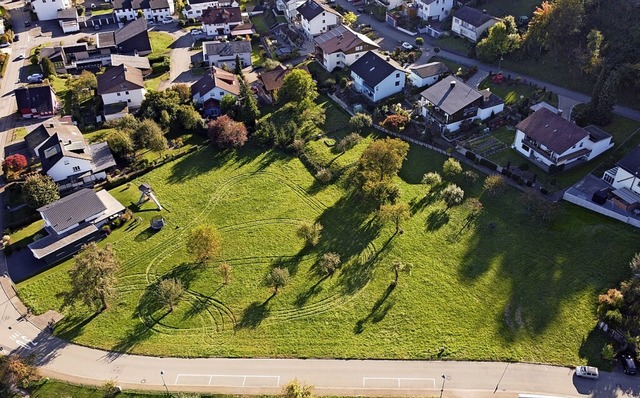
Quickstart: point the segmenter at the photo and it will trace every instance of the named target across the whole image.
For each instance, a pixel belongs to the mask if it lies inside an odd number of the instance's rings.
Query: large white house
[[[340,25],[314,38],[316,59],[324,68],[330,72],[337,68],[343,68],[351,65],[358,59],[368,51],[375,50],[379,48],[377,44],[364,35],[355,32],[344,25]]]
[[[167,17],[171,17],[174,12],[174,0],[113,0],[113,7],[115,16],[118,21],[125,19],[128,21],[132,21],[138,18],[138,13],[141,12],[146,20],[158,22]]]
[[[374,2],[384,7],[388,10],[391,10],[401,6],[404,2],[404,0],[376,0],[372,2]]]
[[[30,4],[33,11],[37,16],[40,21],[49,20],[54,20],[58,18],[58,11],[67,9],[71,7],[71,0],[32,0]]]
[[[290,23],[294,23],[298,15],[297,9],[307,1],[305,0],[276,0],[276,6],[277,10],[283,12],[286,18]]]
[[[423,102],[422,113],[426,119],[439,125],[442,132],[459,130],[462,123],[477,120],[485,120],[504,110],[504,100],[491,93],[488,89],[479,91],[467,85],[455,77],[451,76],[442,80],[428,88],[421,93]]]
[[[182,12],[185,18],[199,18],[206,9],[211,8],[228,7],[230,6],[235,7],[239,6],[234,0],[232,4],[232,2],[228,0],[219,1],[217,0],[186,0],[184,8]]]
[[[465,6],[454,12],[452,23],[452,31],[458,35],[476,43],[484,31],[499,22],[499,19],[476,9],[466,6]]]
[[[411,67],[410,70],[409,78],[414,87],[423,87],[432,85],[438,81],[443,76],[450,73],[449,69],[441,62],[430,62],[422,65]]]
[[[372,101],[376,102],[397,93],[401,92],[405,86],[405,71],[391,59],[385,60],[382,56],[370,50],[351,65],[351,76],[353,80],[355,90],[363,94]]]
[[[516,133],[513,146],[519,153],[533,161],[547,171],[551,173],[560,171],[576,162],[583,162],[591,160],[613,146],[612,137],[605,132],[594,126],[582,128],[567,120],[555,113],[545,108],[541,108],[516,125]]]
[[[225,7],[223,8],[207,8],[202,14],[201,19],[204,32],[206,36],[212,37],[214,36],[229,35],[234,28],[244,23],[243,22],[240,7]]]
[[[105,108],[105,119],[110,120],[117,119],[133,109],[139,108],[146,95],[142,73],[140,69],[128,66],[123,64],[107,69],[103,74],[97,76],[97,92],[102,98]]]
[[[448,16],[451,11],[453,7],[453,0],[416,0],[416,4],[417,12],[418,17],[429,22],[434,21],[442,21]]]
[[[251,65],[251,45],[250,41],[232,41],[230,42],[203,42],[203,60],[208,63],[210,67],[215,66],[220,67],[226,66],[230,68],[235,68],[236,57],[238,57],[241,63],[243,68],[247,66]]]
[[[335,10],[323,3],[321,3],[316,0],[309,0],[297,9],[298,14],[300,18],[300,24],[307,38],[311,40],[313,37],[328,31],[342,23],[342,16]]]

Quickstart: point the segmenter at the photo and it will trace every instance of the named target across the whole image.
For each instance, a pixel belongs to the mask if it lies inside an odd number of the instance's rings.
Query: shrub
[[[463,173],[464,178],[469,181],[473,183],[475,183],[479,177],[479,175],[473,171],[469,170]]]
[[[362,139],[362,137],[357,133],[351,133],[342,139],[337,145],[337,149],[341,152],[345,152],[350,149],[357,145]]]
[[[419,46],[425,45],[424,44],[424,39],[421,37],[417,37],[415,40],[415,44]]]
[[[299,226],[297,233],[297,237],[304,239],[306,244],[312,246],[316,246],[319,242],[321,234],[323,228],[321,224],[316,222],[317,223],[302,222]]]
[[[511,177],[512,176],[512,172],[508,169],[507,168],[503,168],[502,170],[502,174],[507,177]]]
[[[371,127],[373,123],[370,115],[362,113],[357,113],[350,118],[349,123],[350,127],[355,131],[360,131],[367,128]]]
[[[111,227],[108,225],[103,225],[101,228],[102,231],[107,235],[109,235],[111,232]]]
[[[336,253],[332,252],[324,253],[318,264],[322,272],[328,275],[333,275],[337,268],[340,266],[341,262],[340,256]]]
[[[397,132],[403,131],[409,121],[409,117],[404,115],[393,114],[386,117],[385,120],[380,123],[381,126],[392,131]]]
[[[14,172],[22,170],[27,167],[27,160],[25,156],[21,154],[15,154],[9,156],[4,160],[3,164],[4,170],[9,170]]]
[[[324,184],[326,184],[330,183],[333,178],[333,174],[330,169],[326,168],[320,168],[317,172],[315,176],[315,178],[319,181]]]
[[[460,164],[457,159],[451,158],[449,158],[444,162],[443,167],[443,173],[448,176],[455,176],[462,173],[463,170],[461,165]]]
[[[114,229],[116,229],[120,227],[122,222],[120,218],[115,218],[117,219],[112,220],[111,224],[111,228]]]
[[[480,164],[492,170],[497,170],[497,165],[494,163],[484,158],[480,158]]]
[[[431,172],[424,174],[422,180],[422,184],[430,186],[439,185],[442,181],[442,179],[439,173],[435,172]]]
[[[445,202],[448,208],[461,204],[464,197],[464,192],[461,188],[454,184],[450,184],[446,187],[445,187],[441,193],[441,197]]]

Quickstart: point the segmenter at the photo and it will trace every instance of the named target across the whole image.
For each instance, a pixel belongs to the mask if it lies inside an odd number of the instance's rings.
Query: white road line
[[[224,387],[280,387],[280,376],[266,375],[228,375],[206,374],[178,374],[174,383],[174,385],[204,385]],[[273,379],[276,383],[270,382],[272,383],[265,382],[254,385],[250,382],[252,379]],[[196,378],[207,379],[209,380],[205,383],[203,380],[202,384],[198,384],[196,380],[195,383],[190,383],[189,379],[198,379]],[[214,383],[214,378],[219,379],[227,379],[228,382]],[[249,380],[249,385],[247,385],[247,380]],[[237,382],[232,381],[237,379]]]
[[[363,377],[362,388],[385,389],[435,389],[435,378],[414,378],[400,377],[396,378],[392,377]],[[367,387],[367,381],[386,381],[395,382],[397,385],[397,387],[389,386],[390,387],[373,386]],[[423,382],[430,382],[431,387],[426,386],[427,383],[423,386],[416,386],[408,387],[410,386],[402,387],[403,381],[405,381],[404,385],[411,384],[419,384]]]

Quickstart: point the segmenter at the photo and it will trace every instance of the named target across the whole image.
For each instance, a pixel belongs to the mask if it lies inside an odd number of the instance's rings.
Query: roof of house
[[[638,147],[633,148],[630,152],[617,162],[616,165],[637,176],[640,176],[640,146],[636,146]]]
[[[314,0],[309,0],[296,9],[297,11],[305,20],[310,21],[320,15],[324,12],[328,12],[338,16],[341,15],[336,11],[327,5],[323,3],[318,2]]]
[[[584,129],[567,120],[546,108],[542,108],[529,116],[518,124],[516,128],[521,131],[534,140],[542,144],[548,148],[558,154],[562,154],[590,134]]]
[[[73,125],[60,125],[64,128],[57,128],[53,133],[42,145],[39,149],[38,153],[41,163],[43,172],[47,172],[49,170],[63,158],[68,157],[90,161],[92,159],[81,132]]]
[[[97,76],[97,91],[99,95],[121,92],[121,91],[134,90],[144,88],[142,73],[139,69],[131,67],[130,68],[123,64],[107,69],[103,74]]]
[[[451,115],[463,109],[475,101],[483,97],[483,94],[456,78],[452,76],[450,78],[446,78],[426,89],[420,95],[433,105],[438,107],[447,114]]]
[[[610,138],[611,138],[611,135],[594,125],[589,125],[583,128],[589,133],[589,134],[592,141],[596,142]]]
[[[39,155],[34,152],[37,147],[55,134],[59,132],[65,136],[74,137],[80,137],[82,136],[78,128],[74,125],[72,121],[57,117],[58,118],[52,118],[42,123],[31,132],[25,136],[25,141],[29,149],[36,155]]]
[[[251,53],[251,45],[250,41],[241,40],[243,41],[219,42],[207,42],[203,43],[204,52],[207,56],[211,55],[230,56],[241,53]]]
[[[134,49],[140,52],[152,50],[147,30],[147,22],[145,18],[138,18],[119,29],[113,32],[101,32],[96,35],[96,48],[116,47],[120,47],[125,44],[130,49],[133,51]],[[130,42],[133,38],[134,40]]]
[[[191,90],[192,96],[196,94],[203,96],[207,93],[216,88],[219,88],[229,93],[238,96],[240,88],[236,76],[232,73],[228,72],[213,66],[211,74],[207,74],[203,76],[191,86]]]
[[[391,74],[397,71],[404,72],[400,66],[391,59],[386,60],[376,53],[372,51],[368,51],[351,65],[351,72],[356,74],[365,82],[372,87],[376,86]]]
[[[115,160],[108,146],[107,142],[100,142],[89,145],[89,151],[91,155],[91,159],[93,164],[92,171],[95,173],[108,169],[108,168],[116,166]]]
[[[29,86],[16,88],[14,91],[18,108],[18,110],[30,109],[35,109],[40,113],[54,112],[54,101],[55,93],[50,85],[45,84],[43,85],[35,86],[31,85]]]
[[[134,37],[140,33],[147,31],[147,22],[145,18],[138,18],[128,23],[119,29],[114,32],[115,42],[116,44],[120,44]]]
[[[115,39],[114,32],[101,32],[96,35],[96,47],[101,48],[110,47],[114,47],[116,44]]]
[[[343,52],[365,44],[378,48],[379,46],[369,38],[354,31],[343,25],[340,25],[314,38],[316,45],[325,53],[329,54],[337,52]]]
[[[123,101],[121,102],[117,102],[109,104],[105,104],[103,107],[103,113],[105,116],[108,115],[114,115],[124,113],[124,114],[129,113],[129,110],[128,103]]]
[[[498,19],[490,15],[476,9],[466,6],[461,7],[461,8],[454,12],[454,17],[455,17],[475,27],[479,27],[487,22],[492,19]]]
[[[270,71],[263,72],[258,77],[263,84],[266,91],[270,92],[274,90],[278,89],[282,86],[284,78],[294,69],[289,69],[279,64],[277,67]],[[307,65],[297,66],[297,69],[302,69],[309,72]]]
[[[413,67],[409,70],[413,73],[421,78],[425,78],[439,75],[450,72],[448,68],[441,62],[433,62]]]
[[[78,19],[78,13],[76,8],[75,7],[71,7],[66,9],[58,10],[57,14],[57,18],[59,19],[66,20],[73,20],[77,21]]]
[[[201,18],[202,24],[207,24],[242,23],[241,11],[239,7],[224,7],[218,8],[210,7],[203,11]]]
[[[245,23],[236,26],[231,30],[231,34],[232,36],[236,36],[252,34],[256,33],[254,26],[252,23]]]
[[[42,207],[37,209],[49,222],[52,228],[57,232],[63,231],[76,224],[82,223],[87,219],[106,210],[106,207],[94,190],[85,188],[74,193]]]
[[[142,70],[151,69],[149,58],[145,57],[125,55],[111,54],[111,66],[117,66],[123,64],[132,67],[137,68]]]
[[[113,0],[113,8],[117,10],[118,9],[164,9],[169,8],[169,0]]]
[[[29,244],[28,246],[36,259],[41,259],[59,250],[92,234],[97,233],[98,229],[94,224],[89,224],[84,227],[76,230],[71,233],[63,235],[62,237],[54,234],[49,235]]]

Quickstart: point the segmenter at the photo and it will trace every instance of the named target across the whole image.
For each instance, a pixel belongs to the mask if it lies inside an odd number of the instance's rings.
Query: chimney
[[[482,12],[484,13],[482,14],[487,14],[487,10],[485,9],[484,8]]]
[[[454,88],[456,84],[456,81],[455,80],[451,80],[450,83],[450,88]]]
[[[390,61],[390,57],[387,56],[386,59],[386,61]]]

